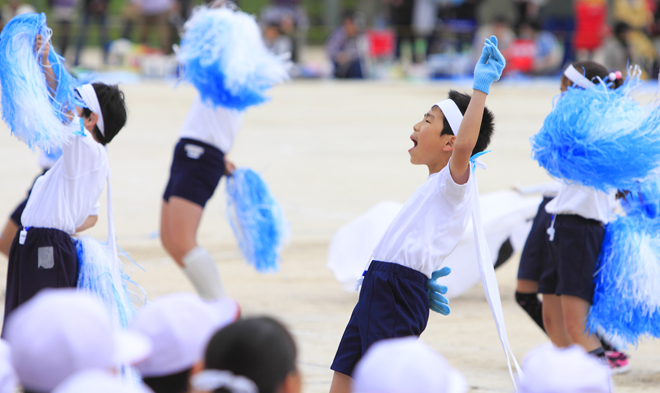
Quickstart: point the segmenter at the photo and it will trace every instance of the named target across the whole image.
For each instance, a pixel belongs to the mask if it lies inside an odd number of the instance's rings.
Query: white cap
[[[354,379],[352,387],[352,393],[421,393],[425,392],[442,393],[463,393],[467,391],[467,383],[461,374],[450,366],[443,357],[415,337],[407,337],[379,341],[372,345],[357,365],[353,375]]]
[[[106,371],[98,370],[87,370],[70,376],[51,393],[88,393],[92,392],[97,393],[152,393],[152,391],[139,382],[133,381],[128,381],[123,379],[117,375],[113,375]]]
[[[545,344],[529,352],[523,365],[523,376],[520,380],[518,393],[553,393],[557,392],[568,393],[608,393],[612,392],[609,368],[596,357],[585,352],[581,347],[574,345],[567,348],[557,348],[550,344]]]
[[[190,368],[203,358],[205,348],[213,334],[222,327],[235,321],[239,315],[238,303],[228,298],[206,302],[196,295],[185,293],[176,293],[159,298],[139,310],[130,325],[131,329],[149,337],[153,346],[153,351],[150,357],[136,367],[143,377],[156,377],[168,375],[180,372]]]
[[[0,339],[0,393],[13,393],[18,385],[18,381],[15,372],[11,363],[11,355],[10,348],[8,344],[5,340]]]
[[[22,385],[28,390],[51,391],[67,377],[82,370],[91,369],[112,369],[124,364],[134,364],[146,358],[150,351],[150,343],[145,337],[136,333],[114,332],[107,312],[102,303],[89,294],[71,289],[44,289],[9,315],[5,332],[5,336],[11,348],[12,363]]]

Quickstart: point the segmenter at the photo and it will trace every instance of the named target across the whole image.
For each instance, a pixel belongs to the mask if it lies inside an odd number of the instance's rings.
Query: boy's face
[[[442,135],[444,115],[437,106],[435,106],[424,115],[422,121],[414,125],[413,129],[414,131],[410,137],[414,145],[409,151],[411,163],[415,165],[428,165],[430,168],[435,167],[444,160],[447,160],[441,152],[447,152],[452,153],[455,136],[451,135]]]

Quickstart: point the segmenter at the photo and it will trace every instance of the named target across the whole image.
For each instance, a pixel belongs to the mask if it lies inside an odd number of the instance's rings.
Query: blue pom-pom
[[[227,208],[230,223],[241,250],[248,263],[252,265],[260,272],[276,272],[279,267],[280,251],[288,233],[288,227],[281,208],[272,195],[266,183],[256,172],[246,168],[238,168],[232,176],[227,177]]]
[[[640,183],[634,188],[628,191],[623,199],[621,199],[621,205],[628,216],[636,215],[640,215],[640,214],[652,219],[657,218],[660,213],[660,178],[654,178],[641,183]]]
[[[203,100],[215,106],[220,106],[231,109],[241,110],[265,102],[268,98],[265,93],[274,85],[288,79],[287,62],[269,52],[262,41],[260,29],[252,16],[245,13],[224,8],[210,9],[202,6],[185,25],[185,32],[177,56],[183,67],[183,78],[195,86],[199,92]]]
[[[2,114],[12,133],[31,147],[35,146],[47,150],[67,142],[78,128],[78,124],[71,124],[66,116],[76,105],[85,106],[74,96],[74,88],[78,86],[77,81],[65,70],[63,58],[56,53],[51,46],[49,53],[49,59],[58,83],[56,91],[51,91],[44,76],[41,61],[35,50],[35,40],[37,33],[42,36],[44,45],[49,41],[52,34],[51,30],[47,27],[45,14],[28,13],[16,16],[9,21],[0,34],[0,81],[2,88]]]
[[[638,182],[657,175],[660,165],[660,112],[655,101],[643,107],[632,96],[632,92],[640,83],[639,72],[631,72],[632,76],[629,76],[621,87],[615,90],[607,88],[603,82],[589,89],[570,88],[566,92],[559,96],[551,113],[547,116],[541,129],[531,140],[533,158],[554,177],[592,187],[606,192],[613,189],[633,189]]]
[[[140,291],[145,292],[121,270],[123,265],[118,258],[113,261],[107,245],[87,236],[82,236],[74,240],[77,252],[79,268],[77,287],[80,290],[89,292],[101,300],[105,306],[115,327],[126,328],[129,321],[134,314],[135,310],[131,293],[128,289],[128,285],[136,286]]]
[[[660,263],[660,223],[658,219],[649,217],[644,209],[630,211],[628,215],[617,218],[607,226],[595,278],[595,292],[588,319],[588,329],[593,332],[599,331],[606,336],[636,345],[640,336],[660,337]]]

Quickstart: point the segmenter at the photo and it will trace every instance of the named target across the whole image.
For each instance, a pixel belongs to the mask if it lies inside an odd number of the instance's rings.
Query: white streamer
[[[510,347],[506,329],[500,295],[491,255],[481,221],[478,186],[475,178],[474,184],[471,188],[472,210],[471,215],[476,248],[477,260],[483,288],[497,328],[501,344],[506,356],[509,372],[515,387],[517,390],[517,385],[511,367],[511,359],[519,377],[522,377],[522,372],[516,359]]]

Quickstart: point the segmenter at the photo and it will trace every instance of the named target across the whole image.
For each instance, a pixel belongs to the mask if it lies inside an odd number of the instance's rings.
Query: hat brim
[[[128,365],[133,366],[146,360],[152,351],[152,344],[146,336],[140,333],[132,331],[122,331],[115,334],[116,349],[115,350],[115,363],[119,365]]]

